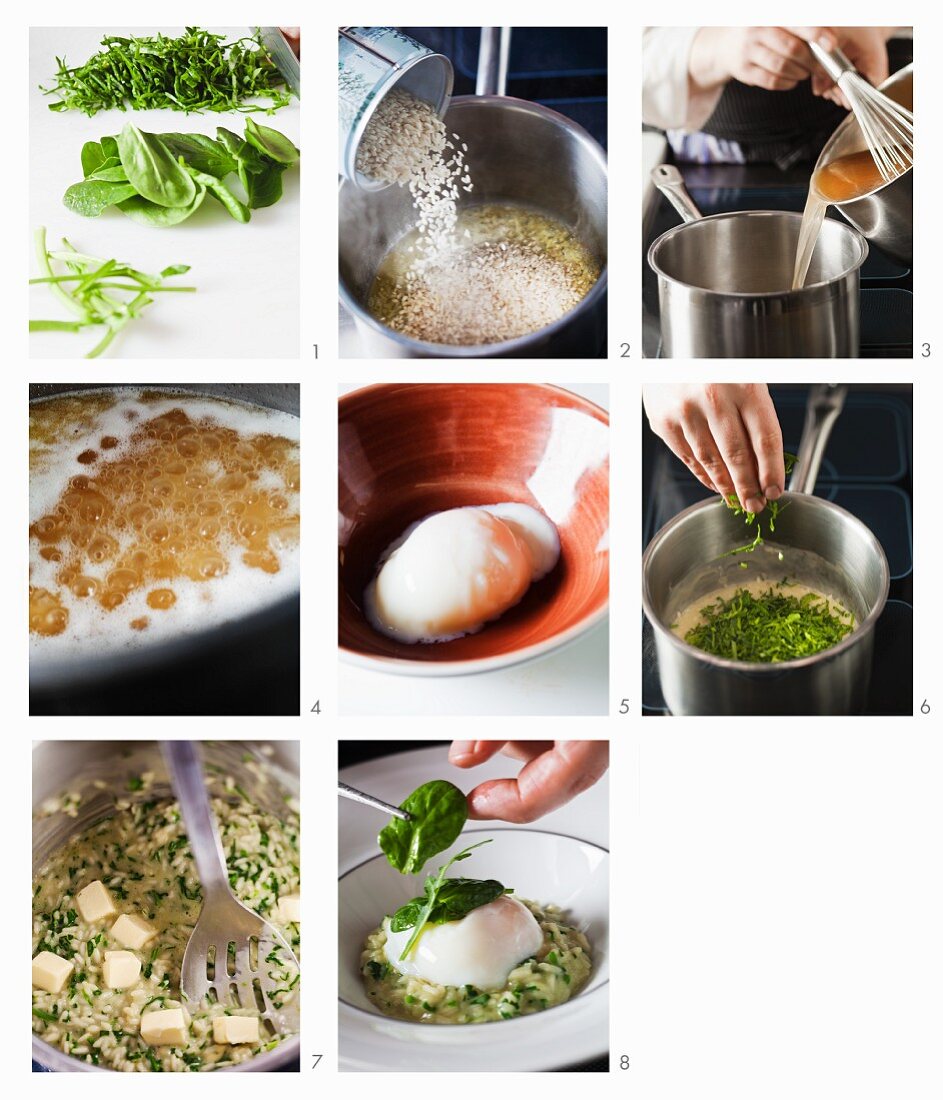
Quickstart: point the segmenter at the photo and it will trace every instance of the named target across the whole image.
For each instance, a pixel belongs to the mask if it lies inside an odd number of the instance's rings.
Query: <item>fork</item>
[[[207,999],[232,1007],[258,1011],[263,1031],[297,1031],[299,1027],[298,995],[291,998],[287,1006],[279,995],[301,968],[290,946],[276,928],[237,900],[230,888],[224,854],[211,808],[201,763],[194,741],[169,741],[162,746],[175,795],[178,799],[203,894],[203,906],[186,947],[181,970],[181,988],[186,1001],[197,1005]]]

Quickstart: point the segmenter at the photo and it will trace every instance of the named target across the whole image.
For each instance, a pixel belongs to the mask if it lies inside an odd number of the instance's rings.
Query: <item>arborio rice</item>
[[[450,137],[433,107],[400,88],[394,88],[381,100],[367,126],[358,150],[357,169],[367,176],[390,184],[408,185],[418,219],[416,227],[397,242],[382,262],[369,295],[368,308],[383,324],[415,340],[446,345],[486,345],[511,340],[546,327],[578,305],[599,276],[598,264],[582,243],[561,224],[535,212],[507,206],[490,206],[459,209],[460,200],[473,190],[472,174],[466,161],[467,146],[455,132]]]
[[[496,991],[483,991],[471,986],[458,987],[438,985],[420,978],[404,976],[388,963],[383,950],[387,935],[381,926],[368,936],[361,957],[361,971],[367,995],[381,1012],[402,1019],[427,1023],[450,1024],[476,1023],[510,1019],[539,1012],[566,1002],[585,985],[592,971],[592,949],[584,934],[565,920],[566,914],[554,905],[541,906],[525,899],[520,899],[535,917],[543,932],[544,942],[539,951],[512,970],[504,987]]]
[[[83,1061],[120,1071],[201,1071],[244,1062],[279,1045],[289,1033],[270,1033],[260,1025],[260,1042],[225,1046],[213,1042],[213,1018],[226,1015],[258,1015],[250,1010],[228,1008],[221,1004],[184,1005],[180,998],[180,968],[185,947],[201,908],[201,891],[176,801],[146,799],[152,775],[130,779],[131,798],[116,800],[114,813],[73,838],[42,867],[33,882],[33,955],[46,950],[72,963],[73,970],[60,994],[33,989],[33,1028],[46,1042]],[[287,802],[280,820],[256,807],[232,779],[227,779],[225,796],[212,799],[229,872],[230,884],[236,896],[275,925],[299,955],[300,925],[282,920],[278,899],[299,895],[299,823],[295,805]],[[136,952],[142,964],[140,979],[128,990],[110,990],[104,982],[105,950],[125,949],[123,944],[110,940],[109,931],[119,914],[137,915],[157,929],[157,936]],[[190,1018],[186,1046],[148,1046],[139,1035],[142,1013],[183,1006]],[[80,915],[75,895],[98,879],[109,889],[118,914],[89,925]],[[282,1005],[299,996],[299,974],[285,959],[269,957],[278,979]],[[57,808],[75,814],[74,796],[66,796]]]

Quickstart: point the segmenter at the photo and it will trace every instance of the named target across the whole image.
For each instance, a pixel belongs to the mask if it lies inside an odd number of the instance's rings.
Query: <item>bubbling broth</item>
[[[30,404],[29,630],[32,656],[89,653],[141,645],[144,641],[204,629],[255,610],[297,590],[299,573],[300,477],[299,421],[290,415],[199,395],[123,389],[74,394]]]

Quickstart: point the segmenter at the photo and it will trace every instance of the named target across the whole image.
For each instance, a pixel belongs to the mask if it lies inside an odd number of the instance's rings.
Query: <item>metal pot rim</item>
[[[831,279],[812,284],[806,284],[801,288],[762,292],[736,291],[722,291],[687,283],[665,272],[656,261],[655,254],[662,242],[685,230],[691,229],[708,222],[736,218],[763,217],[775,216],[801,220],[802,214],[793,211],[750,210],[723,212],[674,226],[664,232],[650,245],[647,258],[650,266],[659,278],[685,290],[698,292],[716,298],[736,300],[768,300],[777,299],[798,300],[815,292],[833,287],[849,276],[857,273],[867,258],[869,250],[868,242],[856,228],[846,223],[832,219],[831,224],[838,226],[840,231],[848,231],[859,246],[859,257],[854,264]]]
[[[645,616],[662,638],[669,640],[680,654],[720,669],[757,676],[777,676],[784,672],[804,669],[836,658],[857,644],[871,633],[887,602],[890,582],[889,566],[881,543],[864,523],[841,506],[812,495],[785,492],[781,499],[786,502],[798,498],[811,502],[813,507],[836,511],[851,521],[869,540],[881,564],[882,578],[882,591],[864,621],[838,644],[813,655],[788,661],[768,663],[736,661],[710,654],[687,643],[667,627],[653,609],[648,583],[650,561],[667,535],[690,515],[712,507],[725,507],[722,501],[714,499],[699,502],[678,513],[653,536],[645,550],[642,561],[642,599]]]
[[[471,358],[508,356],[531,345],[535,339],[550,337],[570,321],[575,314],[586,310],[604,294],[607,286],[607,263],[601,267],[599,276],[584,298],[554,322],[539,329],[507,341],[481,345],[449,345],[416,340],[395,331],[373,317],[348,290],[343,280],[339,280],[339,295],[345,308],[382,336],[408,349],[422,352],[431,357],[444,358]],[[470,104],[499,109],[511,109],[545,118],[580,137],[589,149],[608,178],[607,157],[598,142],[580,125],[558,112],[539,104],[509,96],[487,95],[454,96],[450,101],[448,110]]]

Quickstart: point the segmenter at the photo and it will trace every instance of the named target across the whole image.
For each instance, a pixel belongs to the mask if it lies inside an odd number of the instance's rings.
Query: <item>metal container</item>
[[[890,570],[881,544],[861,521],[833,503],[811,495],[828,432],[837,414],[835,392],[823,387],[813,392],[796,470],[788,492],[780,499],[785,506],[777,518],[774,538],[752,554],[723,557],[744,541],[744,521],[717,499],[701,502],[678,514],[653,537],[643,556],[643,607],[653,629],[662,692],[672,715],[840,715],[861,713],[866,705],[872,662],[874,628],[887,600]],[[737,579],[740,559],[747,562],[752,575],[776,581],[787,571],[798,579],[835,595],[856,617],[857,626],[839,644],[810,657],[773,664],[750,663],[719,658],[685,643],[670,627],[683,606]]]
[[[883,252],[908,266],[913,262],[913,169],[910,168],[894,180],[857,199],[833,204],[845,219]],[[866,149],[867,143],[854,115],[849,115],[836,130],[825,145],[817,161],[815,170],[839,157]],[[897,71],[879,88],[902,105],[912,109],[913,64]]]
[[[857,357],[859,350],[859,272],[868,252],[867,242],[857,230],[830,218],[825,221],[813,255],[806,283],[801,289],[790,290],[802,216],[795,212],[759,211],[723,213],[703,218],[684,190],[680,173],[673,166],[661,165],[652,172],[653,179],[687,220],[652,242],[647,259],[658,278],[663,356],[670,358]]]
[[[356,170],[357,149],[370,119],[384,96],[398,83],[421,100],[434,106],[440,118],[444,113],[452,90],[454,74],[450,60],[441,54],[436,53],[393,27],[340,27],[338,44],[338,75],[339,173],[362,189],[374,192],[390,185],[366,176]]]
[[[294,596],[213,629],[122,652],[60,661],[30,661],[30,714],[220,714],[297,714],[299,698],[298,678],[300,663],[300,596]],[[294,384],[206,384],[177,383],[142,387],[147,389],[191,392],[251,404],[299,415],[299,389]],[[31,402],[82,390],[109,388],[107,384],[30,384]]]
[[[155,784],[144,797],[168,797],[172,793],[158,742],[148,741],[123,742],[109,741],[38,741],[33,750],[33,789],[32,870],[34,875],[55,851],[77,834],[111,812],[115,793],[133,800],[127,789],[128,776],[155,771]],[[283,813],[285,795],[298,799],[300,788],[299,743],[291,741],[263,742],[230,741],[226,742],[202,742],[206,762],[232,775],[260,807],[276,815]],[[33,1034],[32,1060],[49,1071],[109,1073],[113,1071],[71,1057]],[[300,1037],[287,1040],[275,1050],[219,1072],[272,1071],[299,1060]],[[47,815],[39,813],[44,802],[67,791],[80,791],[82,798],[76,818],[62,813]],[[246,755],[269,764],[275,783],[261,783],[255,773],[247,767]],[[105,789],[96,788],[95,782],[104,782]]]
[[[541,105],[498,95],[453,98],[445,118],[446,127],[468,145],[468,160],[474,174],[474,193],[462,196],[467,205],[503,202],[533,208],[563,223],[581,239],[601,265],[600,277],[583,300],[559,320],[537,332],[501,343],[481,346],[439,345],[414,340],[388,328],[370,314],[366,305],[376,271],[386,253],[417,221],[408,188],[395,187],[368,193],[345,181],[339,192],[340,299],[353,316],[366,357],[434,358],[584,356],[596,354],[605,338],[605,308],[607,241],[607,169],[605,153],[586,131],[566,117]]]

